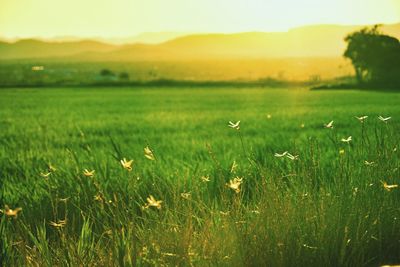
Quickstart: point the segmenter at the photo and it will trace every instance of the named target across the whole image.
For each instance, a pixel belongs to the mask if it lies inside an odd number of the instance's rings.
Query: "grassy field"
[[[285,82],[312,82],[317,83],[340,79],[354,75],[350,63],[341,58],[292,58],[260,60],[227,60],[152,61],[128,62],[122,63],[118,61],[112,62],[89,62],[45,59],[17,60],[0,60],[0,87],[29,86],[48,86],[77,85],[109,83],[146,82],[157,80],[196,81],[253,81],[269,79]],[[105,76],[101,74],[102,70],[109,70],[114,75]],[[43,66],[43,71],[33,71],[32,66]],[[120,73],[125,73],[129,76],[121,80]]]
[[[306,89],[224,88],[59,88],[33,89],[0,89],[0,205],[2,209],[0,216],[0,266],[282,266],[371,266],[400,263],[400,188],[395,187],[400,181],[400,93],[344,91],[310,91]],[[124,158],[133,160],[132,169],[124,168],[120,161]],[[240,130],[229,127],[227,122],[240,120]],[[378,115],[393,117],[385,123],[379,120]],[[369,115],[362,123],[354,117]],[[297,157],[278,156],[285,151]],[[333,129],[323,127],[333,119]],[[144,148],[148,146],[152,152],[145,157]],[[349,136],[353,139],[347,143],[340,140]],[[85,169],[96,172],[83,174]],[[5,205],[14,210],[16,217]]]

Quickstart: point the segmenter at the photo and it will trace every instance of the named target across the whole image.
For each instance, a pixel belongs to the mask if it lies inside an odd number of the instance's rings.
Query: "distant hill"
[[[79,54],[85,52],[93,52],[100,53],[109,52],[117,49],[117,46],[90,40],[86,40],[69,42],[47,42],[31,39],[23,39],[25,40],[20,40],[14,43],[0,42],[0,59],[19,59],[42,58],[67,57]]]
[[[117,37],[109,38],[96,38],[95,40],[103,42],[121,45],[124,44],[133,44],[137,43],[144,44],[157,44],[161,43],[180,37],[184,36],[189,34],[190,33],[178,32],[147,32],[131,37],[125,37],[115,38]]]
[[[171,60],[252,59],[311,57],[340,57],[345,49],[344,37],[350,33],[363,27],[361,26],[316,25],[296,28],[286,32],[276,33],[254,32],[230,34],[202,34],[183,36],[158,44],[132,44],[118,45],[90,40],[63,42],[47,42],[29,39],[18,41],[14,43],[0,42],[0,59],[22,59],[37,58],[48,59],[52,58],[82,61],[148,61]],[[385,33],[400,38],[400,24],[386,25],[381,29]],[[140,37],[135,41],[140,42]]]
[[[48,37],[28,38],[44,42],[54,43],[71,42],[78,42],[84,40],[89,40],[104,43],[115,45],[134,44],[157,44],[165,42],[182,36],[191,35],[187,32],[146,32],[133,36],[111,37],[89,37],[85,38],[74,36],[64,36]],[[3,42],[11,43],[24,39],[18,38],[2,38],[0,35],[0,43]]]
[[[241,58],[272,58],[295,57],[334,57],[341,56],[344,50],[346,45],[343,39],[347,34],[362,28],[358,26],[318,25],[296,28],[287,32],[271,33],[255,32],[232,34],[222,34],[194,35],[182,37],[176,39],[162,44],[162,47],[172,51],[181,51],[181,55],[187,57],[195,57],[202,58],[206,57]],[[382,30],[388,34],[400,38],[400,24],[382,27]]]

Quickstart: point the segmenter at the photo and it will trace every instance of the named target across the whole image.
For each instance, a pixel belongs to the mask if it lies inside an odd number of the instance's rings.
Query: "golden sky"
[[[0,0],[0,37],[12,38],[19,37],[56,37],[60,36],[99,37],[113,37],[132,36],[144,32],[221,32],[225,33],[249,31],[285,31],[294,27],[313,24],[336,24],[357,25],[381,23],[400,23],[400,0],[230,0]]]

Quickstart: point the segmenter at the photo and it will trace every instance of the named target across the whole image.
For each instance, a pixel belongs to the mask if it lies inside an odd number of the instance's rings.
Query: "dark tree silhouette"
[[[103,76],[114,76],[114,74],[111,70],[107,69],[103,69],[100,71],[100,75]]]
[[[126,80],[124,81],[129,80],[129,74],[126,72],[121,72],[119,75],[119,79],[122,80]]]
[[[399,40],[393,37],[383,34],[379,30],[379,25],[376,25],[371,28],[364,28],[359,31],[350,34],[344,39],[348,44],[346,51],[344,53],[344,57],[348,58],[351,60],[354,67],[357,79],[359,83],[366,83],[379,85],[383,84],[388,85],[400,85],[400,45]]]

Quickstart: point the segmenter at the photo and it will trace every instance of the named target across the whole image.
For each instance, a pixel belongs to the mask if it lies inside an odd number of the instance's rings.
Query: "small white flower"
[[[398,188],[398,185],[396,184],[388,185],[387,182],[382,182],[383,186],[385,190],[389,191],[395,188]]]
[[[124,157],[120,162],[123,168],[128,169],[126,170],[130,171],[132,170],[132,166],[133,160],[127,161]]]
[[[324,128],[328,128],[332,129],[333,127],[333,123],[334,121],[333,120],[331,121],[327,124],[323,125],[326,127]]]
[[[49,224],[54,227],[58,228],[62,228],[63,227],[67,224],[67,220],[59,220],[58,222],[50,221]]]
[[[234,129],[239,130],[240,128],[240,121],[238,121],[235,123],[234,123],[231,121],[230,120],[228,126]]]
[[[48,172],[55,172],[57,169],[53,166],[50,164],[48,164]]]
[[[209,175],[205,175],[201,177],[201,180],[204,182],[209,182],[210,180],[210,179]]]
[[[88,169],[84,169],[83,174],[84,176],[89,177],[93,177],[95,172],[95,170],[89,171]]]
[[[380,116],[377,118],[383,122],[387,123],[391,118],[392,117],[387,117],[385,118],[381,116]]]
[[[346,143],[350,143],[348,142],[352,141],[352,136],[350,136],[346,138],[342,138],[341,141]]]
[[[288,153],[288,151],[286,151],[282,153],[281,154],[277,153],[274,154],[275,157],[283,157],[287,155]]]
[[[185,193],[187,192],[184,192],[180,194],[182,198],[187,199],[187,200],[191,198],[191,193],[189,192]]]
[[[151,149],[147,146],[147,147],[144,148],[144,155],[147,159],[151,160],[155,160],[154,154],[153,153]]]
[[[235,177],[237,178],[233,178],[235,179],[228,181],[230,182],[226,184],[226,185],[237,193],[239,193],[241,191],[240,186],[242,184],[243,178]]]
[[[288,154],[287,152],[286,157],[292,160],[297,160],[299,156],[297,155],[293,155],[289,153]]]
[[[308,244],[303,244],[303,247],[310,249],[314,249],[315,250],[319,248],[315,246],[306,245]]]
[[[50,176],[51,172],[46,173],[42,172],[40,172],[40,175],[45,178],[48,178]]]
[[[372,161],[370,162],[366,160],[365,159],[364,164],[367,166],[371,166],[375,165],[375,162]]]
[[[297,160],[299,156],[297,155],[293,155],[288,152],[289,151],[285,151],[282,153],[275,153],[274,156],[280,158],[285,157],[285,156],[289,159],[293,160]]]
[[[356,120],[357,119],[362,123],[369,117],[367,116],[363,116],[359,117],[355,116]]]
[[[161,209],[161,203],[164,202],[160,200],[156,200],[151,194],[147,199],[147,205],[146,203],[145,208],[152,207],[156,207],[157,209]]]
[[[4,211],[0,209],[0,213],[1,212],[10,217],[14,217],[16,218],[18,217],[18,213],[23,210],[21,209],[23,208],[18,207],[20,208],[10,209],[8,205],[5,205]]]

